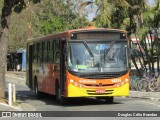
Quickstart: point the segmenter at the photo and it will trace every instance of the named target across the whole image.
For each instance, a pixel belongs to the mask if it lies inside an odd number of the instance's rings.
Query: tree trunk
[[[8,30],[9,29],[5,28],[1,31],[0,42],[0,49],[1,53],[0,58],[0,98],[4,98],[5,96],[5,74],[6,60],[7,56],[6,58],[7,54],[7,48],[8,34]]]
[[[150,32],[149,36],[150,34],[151,46],[151,60],[152,68],[152,72],[154,72],[154,56],[153,51],[154,47],[153,49],[153,43],[152,34]]]
[[[138,45],[140,52],[141,53],[143,54],[138,56],[140,57],[138,57],[139,59],[140,65],[141,63],[141,68],[145,68],[146,70],[146,65],[144,64],[142,64],[142,62],[140,58],[142,57],[143,63],[145,63],[144,57],[141,46],[140,45],[140,41],[137,40],[137,36],[135,32],[134,34],[135,34],[136,41]]]
[[[144,48],[147,61],[145,62],[147,62],[149,67],[149,71],[151,71],[151,65],[150,60],[150,56],[149,56],[147,47],[146,38],[147,34],[144,34],[142,38],[144,42]]]

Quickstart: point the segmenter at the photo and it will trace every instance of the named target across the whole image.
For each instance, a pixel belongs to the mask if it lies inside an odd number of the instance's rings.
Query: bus
[[[35,95],[38,99],[43,97],[44,92],[45,93],[57,96],[56,97],[56,101],[63,105],[66,104],[67,99],[71,98],[80,97],[94,97],[98,99],[103,99],[107,102],[113,102],[115,96],[129,96],[129,47],[127,33],[126,31],[117,29],[100,28],[92,27],[88,27],[84,28],[72,30],[68,30],[64,32],[49,35],[39,38],[28,40],[27,47],[26,83],[30,89],[35,91]]]

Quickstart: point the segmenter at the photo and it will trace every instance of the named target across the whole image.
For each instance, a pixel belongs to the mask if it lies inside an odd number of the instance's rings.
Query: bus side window
[[[57,51],[55,53],[55,63],[59,63],[60,61],[60,53],[61,52]]]
[[[46,51],[46,46],[45,42],[42,42],[42,63],[45,63],[46,61],[47,56]]]
[[[54,51],[55,47],[54,43],[55,45],[55,40],[53,40],[52,43],[52,63],[54,63],[54,59],[55,57],[54,56]]]
[[[36,62],[37,57],[36,54],[37,56],[35,44],[33,44],[33,61]]]
[[[37,62],[40,63],[41,61],[41,56],[42,58],[41,53],[41,44],[39,43],[37,43]]]
[[[55,43],[55,50],[59,50],[60,49],[59,40],[56,40]]]
[[[56,39],[54,43],[54,63],[59,63],[60,61],[60,52],[59,47],[60,49],[59,39]]]
[[[51,51],[50,46],[50,41],[48,41],[47,44],[47,59],[46,59],[49,64],[51,61],[51,57],[50,54],[51,53],[50,49]]]

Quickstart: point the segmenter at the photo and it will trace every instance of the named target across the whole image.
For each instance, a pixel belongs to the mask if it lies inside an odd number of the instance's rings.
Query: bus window
[[[37,45],[33,44],[33,61],[36,62],[37,62],[37,55],[36,46]]]
[[[41,61],[42,56],[41,53],[41,44],[39,43],[37,43],[37,52],[38,58],[37,59],[38,61],[36,62],[40,63]]]
[[[49,59],[50,46],[50,41],[48,41],[47,44],[47,62],[51,61]]]
[[[55,53],[55,63],[59,63],[60,61],[60,53],[61,52],[57,51]]]
[[[52,46],[52,50],[51,48],[52,52],[51,50],[52,63],[54,63],[54,50],[55,44],[54,46],[55,42],[53,39],[51,46]]]
[[[47,55],[46,42],[42,42],[42,61],[44,64],[47,60]]]
[[[56,40],[55,43],[55,50],[59,50],[59,40]]]

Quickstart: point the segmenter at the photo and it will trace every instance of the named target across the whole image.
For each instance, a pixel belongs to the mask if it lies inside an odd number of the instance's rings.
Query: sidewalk
[[[130,96],[128,97],[133,98],[147,99],[155,101],[160,101],[160,92],[149,92],[135,91],[130,91]]]

